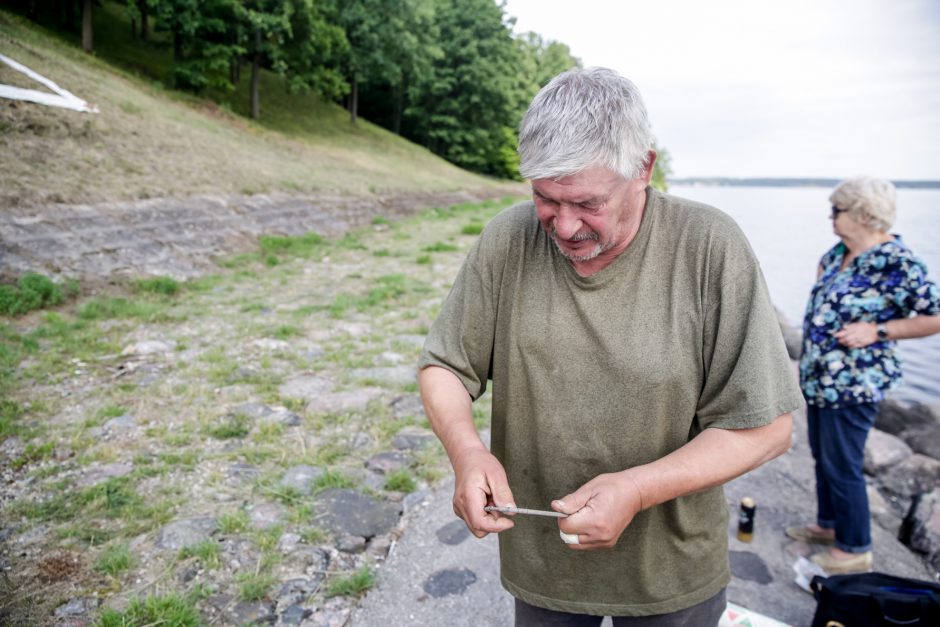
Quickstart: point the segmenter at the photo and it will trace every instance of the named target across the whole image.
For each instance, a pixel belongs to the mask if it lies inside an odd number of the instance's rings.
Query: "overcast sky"
[[[530,31],[567,44],[584,65],[610,66],[635,82],[643,93],[658,142],[672,153],[673,176],[845,177],[863,173],[895,179],[940,179],[940,0],[647,0],[643,2],[607,0],[506,0],[506,13],[517,18],[516,32]]]

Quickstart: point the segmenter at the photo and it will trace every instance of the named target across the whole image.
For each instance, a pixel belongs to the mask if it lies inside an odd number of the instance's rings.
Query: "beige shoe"
[[[792,539],[809,543],[814,544],[833,545],[834,538],[820,533],[811,528],[803,526],[797,527],[790,527],[786,529],[785,534]]]
[[[829,574],[837,574],[867,572],[871,571],[873,566],[873,556],[871,551],[868,552],[856,554],[851,557],[842,559],[834,557],[828,552],[816,554],[811,557],[811,561],[818,565]]]

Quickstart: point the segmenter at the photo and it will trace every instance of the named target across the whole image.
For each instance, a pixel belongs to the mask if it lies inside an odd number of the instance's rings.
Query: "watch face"
[[[887,339],[888,335],[887,333],[886,326],[882,324],[883,325],[878,325],[877,330],[877,334],[878,338],[883,340]]]

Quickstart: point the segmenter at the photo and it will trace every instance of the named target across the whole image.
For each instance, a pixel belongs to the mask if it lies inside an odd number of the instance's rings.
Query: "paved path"
[[[474,539],[455,516],[451,508],[452,480],[436,486],[423,507],[413,512],[404,535],[378,574],[379,582],[353,614],[352,627],[388,627],[400,625],[492,626],[499,627],[512,625],[512,599],[500,586],[496,537]],[[783,534],[784,527],[812,520],[815,508],[812,463],[806,440],[804,416],[795,417],[795,444],[788,454],[725,486],[731,518],[729,526],[729,548],[734,578],[728,589],[728,601],[791,625],[809,626],[816,605],[813,597],[795,585],[792,565],[799,556],[810,553],[808,545],[789,541]],[[924,564],[886,530],[873,523],[876,570],[927,580],[929,573]],[[754,541],[746,544],[735,539],[737,505],[743,496],[751,496],[758,502]]]

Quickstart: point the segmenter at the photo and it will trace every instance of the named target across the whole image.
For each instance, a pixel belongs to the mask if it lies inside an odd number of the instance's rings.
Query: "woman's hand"
[[[877,330],[877,323],[863,322],[855,322],[846,325],[833,335],[839,343],[848,348],[862,348],[878,341]]]

